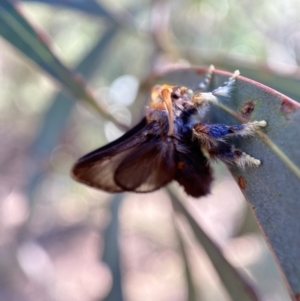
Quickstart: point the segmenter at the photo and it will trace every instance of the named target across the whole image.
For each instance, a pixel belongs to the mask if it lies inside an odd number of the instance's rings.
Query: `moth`
[[[235,71],[233,75],[220,87],[210,92],[205,92],[211,81],[214,69],[211,65],[204,79],[194,91],[184,86],[168,85],[158,85],[153,88],[151,94],[151,100],[145,111],[145,117],[134,127],[118,139],[90,153],[79,159],[72,169],[72,175],[77,181],[102,190],[113,193],[128,191],[132,192],[145,193],[157,190],[174,180],[180,184],[188,195],[195,197],[200,197],[209,193],[213,178],[210,160],[220,160],[228,164],[235,164],[242,169],[248,166],[256,167],[260,165],[261,161],[250,156],[227,142],[226,138],[235,135],[244,137],[254,135],[255,131],[267,125],[266,121],[255,121],[236,125],[212,124],[205,121],[205,115],[211,105],[217,104],[222,98],[228,100],[232,95],[239,71]]]

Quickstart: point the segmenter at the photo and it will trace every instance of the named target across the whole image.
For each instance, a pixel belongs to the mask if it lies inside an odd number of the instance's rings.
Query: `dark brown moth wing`
[[[122,187],[125,191],[146,192],[155,191],[173,180],[176,171],[174,143],[167,136],[153,139],[137,148],[127,155],[116,170],[114,179],[118,186]]]
[[[181,185],[183,186],[186,193],[191,196],[196,197],[200,197],[206,195],[210,192],[210,187],[213,180],[212,173],[211,169],[206,158],[203,154],[201,150],[197,141],[193,141],[185,147],[185,152],[176,152],[176,157],[177,171],[174,179]]]
[[[107,145],[92,152],[79,159],[72,169],[72,176],[77,180],[90,186],[110,192],[120,192],[124,191],[124,188],[118,186],[114,180],[114,175],[116,170],[125,157],[129,155],[135,148],[144,143],[145,143],[148,138],[144,133],[151,130],[151,128],[148,124],[145,117],[142,121],[133,128],[118,139],[108,144]]]

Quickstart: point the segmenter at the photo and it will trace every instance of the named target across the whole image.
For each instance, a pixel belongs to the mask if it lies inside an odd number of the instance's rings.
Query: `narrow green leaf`
[[[173,222],[176,235],[179,246],[180,252],[183,259],[184,265],[185,276],[187,288],[188,295],[187,297],[187,301],[200,301],[199,296],[197,296],[197,291],[193,280],[193,276],[190,269],[190,265],[183,238],[178,228],[177,221],[173,217]]]
[[[89,103],[104,117],[112,120],[121,127],[124,127],[103,109],[97,105],[96,101],[90,92],[83,79],[77,74],[65,67],[50,49],[41,33],[36,32],[33,28],[11,3],[7,0],[2,0],[0,3],[0,34],[23,53],[36,63],[65,87],[77,99],[83,100]]]
[[[75,102],[71,100],[68,96],[60,92],[54,98],[51,106],[45,115],[40,127],[40,130],[35,140],[31,146],[29,152],[32,159],[34,160],[36,168],[30,176],[27,185],[27,195],[29,196],[29,200],[32,201],[32,197],[36,187],[39,185],[41,179],[44,174],[45,170],[44,171],[45,160],[47,161],[52,151],[57,144],[60,136],[64,130]],[[117,26],[109,27],[93,48],[79,64],[75,69],[89,80],[100,66],[105,56],[108,47],[118,31]]]
[[[119,209],[122,201],[123,195],[118,193],[113,199],[110,206],[111,220],[106,230],[104,237],[104,241],[105,245],[102,258],[102,261],[107,264],[111,271],[113,281],[111,289],[109,293],[102,301],[123,301],[122,282],[122,278],[120,266],[120,253],[118,241],[119,227]]]
[[[253,211],[277,260],[289,286],[291,294],[295,296],[300,293],[300,267],[297,263],[300,259],[300,225],[299,220],[300,204],[299,200],[300,190],[300,104],[292,100],[286,96],[261,84],[240,76],[237,78],[236,90],[231,100],[211,109],[207,121],[231,125],[250,120],[266,120],[268,125],[264,130],[260,131],[252,138],[240,138],[235,141],[238,147],[255,158],[262,160],[262,165],[258,168],[247,168],[243,170],[232,168],[231,170],[241,188]],[[191,68],[173,71],[156,78],[160,81],[184,85],[193,88],[203,77],[205,68]],[[213,77],[212,89],[221,85],[231,74],[226,72],[216,71]]]
[[[185,208],[171,189],[168,189],[174,208],[178,213],[183,215],[187,220],[198,241],[201,245],[203,247],[219,275],[220,278],[227,290],[233,301],[249,301],[260,300],[254,290],[238,272],[230,265],[214,242],[211,240],[197,223],[190,212]]]
[[[71,0],[66,1],[64,0],[22,0],[22,2],[34,2],[43,3],[51,5],[74,9],[90,14],[95,15],[99,17],[103,17],[113,22],[115,22],[115,20],[111,13],[104,7],[101,3],[94,0],[83,0],[85,1]]]

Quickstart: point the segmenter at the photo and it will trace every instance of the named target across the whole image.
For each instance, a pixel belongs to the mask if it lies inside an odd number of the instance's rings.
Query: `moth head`
[[[169,129],[168,135],[172,135],[174,131],[173,118],[174,114],[174,110],[183,103],[190,100],[193,94],[192,90],[189,89],[183,86],[183,87],[168,85],[157,85],[153,87],[151,94],[151,101],[149,107],[156,110],[166,110],[168,115]]]
[[[157,85],[153,87],[151,94],[151,101],[149,105],[150,108],[157,110],[166,110],[168,115],[169,130],[168,135],[170,136],[172,135],[174,131],[173,116],[173,108],[171,95],[173,87],[174,86],[166,85]]]

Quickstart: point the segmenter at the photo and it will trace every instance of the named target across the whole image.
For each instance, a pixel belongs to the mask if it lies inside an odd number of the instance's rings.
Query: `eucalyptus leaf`
[[[191,269],[190,268],[190,264],[187,253],[186,246],[183,236],[180,231],[178,223],[175,218],[173,218],[173,222],[174,228],[178,243],[181,256],[183,260],[184,266],[185,278],[187,290],[187,301],[198,301],[202,300],[198,296],[196,287],[194,281]]]
[[[65,94],[59,91],[55,96],[50,107],[43,117],[43,120],[41,121],[40,130],[32,144],[29,150],[30,156],[35,163],[35,169],[28,178],[27,187],[27,193],[31,203],[33,200],[33,194],[38,186],[45,173],[44,162],[47,161],[55,146],[58,144],[59,138],[64,130],[75,103]],[[118,31],[117,26],[110,26],[91,50],[81,61],[76,68],[76,71],[84,75],[86,79],[90,79],[101,65],[107,52],[108,48]]]
[[[236,146],[255,158],[262,160],[262,166],[255,168],[237,169],[233,167],[231,171],[245,196],[272,250],[289,286],[290,292],[295,297],[300,291],[300,239],[300,204],[299,200],[300,190],[300,104],[280,93],[252,80],[239,76],[237,80],[235,92],[231,100],[216,107],[211,108],[207,121],[230,125],[251,120],[266,120],[268,125],[264,130],[260,131],[252,138],[241,138],[235,141]],[[202,80],[207,68],[188,68],[175,70],[156,77],[154,83],[160,82],[183,85],[193,88]],[[218,87],[232,75],[227,72],[215,71],[210,89]]]
[[[217,272],[232,300],[233,301],[237,301],[241,300],[246,301],[257,301],[261,300],[253,288],[225,258],[218,247],[207,235],[198,224],[192,215],[185,207],[175,194],[172,189],[168,189],[172,202],[174,208],[177,212],[185,217],[194,233],[196,238],[206,252]]]
[[[70,0],[66,1],[60,0],[22,0],[22,2],[33,2],[44,3],[50,5],[57,6],[74,9],[90,14],[95,15],[99,17],[103,17],[108,19],[109,20],[114,22],[114,18],[113,18],[111,13],[100,3],[98,1],[92,0],[80,0],[82,1],[74,0]]]

